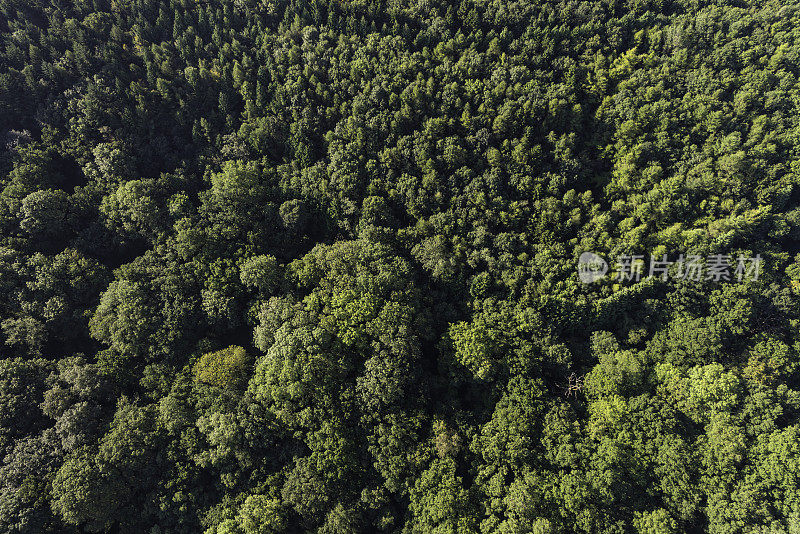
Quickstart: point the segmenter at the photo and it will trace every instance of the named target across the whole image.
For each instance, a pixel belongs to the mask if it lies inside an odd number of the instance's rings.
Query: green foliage
[[[473,512],[470,508],[468,492],[462,487],[462,479],[455,474],[455,461],[449,459],[435,459],[429,468],[421,474],[411,492],[412,504],[411,508],[412,514],[411,531],[449,534],[477,532]]]
[[[237,346],[232,346],[225,349],[204,354],[194,365],[193,370],[194,380],[199,383],[226,389],[238,389],[247,382],[250,359],[244,348]]]
[[[255,289],[261,293],[266,294],[275,289],[280,279],[280,272],[275,258],[271,256],[259,255],[248,259],[240,265],[240,270],[242,283],[249,288]]]
[[[532,1],[279,2],[275,0],[0,2],[0,531],[244,534],[274,532],[358,533],[792,533],[800,526],[800,152],[800,8],[795,1]],[[762,257],[759,280],[615,279],[612,265],[620,254],[676,258],[680,254]],[[576,276],[577,259],[590,250],[611,261],[613,271],[587,285]]]

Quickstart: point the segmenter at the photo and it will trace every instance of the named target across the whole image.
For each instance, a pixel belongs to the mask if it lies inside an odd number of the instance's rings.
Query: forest
[[[800,0],[0,0],[0,533],[241,534],[291,533],[502,534],[800,534]],[[587,256],[609,269],[587,280],[580,261]],[[685,276],[688,256],[700,257],[700,276]],[[757,259],[756,269],[742,273],[742,259]]]

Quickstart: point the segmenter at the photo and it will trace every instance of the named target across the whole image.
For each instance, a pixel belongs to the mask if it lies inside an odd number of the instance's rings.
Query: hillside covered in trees
[[[800,529],[800,5],[795,0],[0,0],[0,533],[244,534],[269,533],[572,534],[797,534]],[[679,276],[677,261],[661,276],[623,276],[618,258],[678,258],[687,255],[722,259],[727,276]],[[579,258],[588,251],[610,262],[606,275],[588,283],[579,276]],[[738,258],[759,258],[759,271],[736,277]]]

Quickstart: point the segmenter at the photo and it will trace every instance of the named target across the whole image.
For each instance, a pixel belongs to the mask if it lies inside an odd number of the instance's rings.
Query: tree
[[[237,346],[232,346],[222,350],[205,354],[194,364],[194,378],[196,382],[222,388],[238,389],[244,385],[248,376],[249,358],[244,348]]]
[[[433,460],[430,466],[417,480],[411,492],[412,531],[439,533],[464,533],[477,532],[474,513],[471,508],[468,493],[462,486],[462,479],[456,475],[456,467],[455,462],[452,458],[438,459]]]

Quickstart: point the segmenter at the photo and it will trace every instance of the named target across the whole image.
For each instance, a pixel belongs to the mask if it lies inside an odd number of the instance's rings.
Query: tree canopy
[[[401,0],[73,0],[0,0],[0,531],[11,533],[328,533],[543,534],[794,533],[800,531],[800,7],[798,0]],[[585,252],[608,261],[609,272],[586,284],[578,269]],[[707,276],[689,277],[689,256],[701,258]]]

